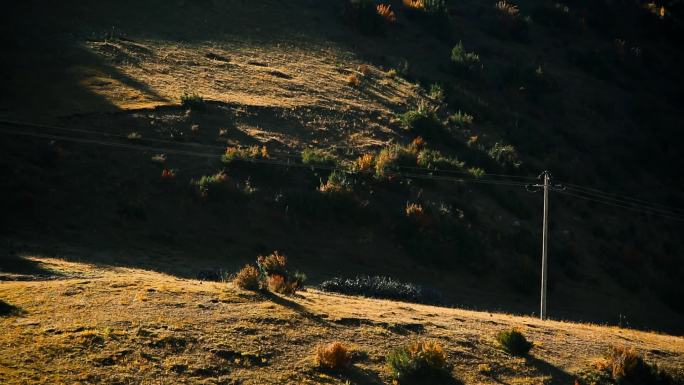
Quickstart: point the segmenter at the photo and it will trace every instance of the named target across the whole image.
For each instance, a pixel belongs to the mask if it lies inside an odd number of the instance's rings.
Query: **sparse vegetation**
[[[428,95],[431,99],[439,103],[443,102],[445,98],[445,95],[444,88],[439,84],[436,83],[431,85],[429,90]]]
[[[646,362],[637,352],[634,348],[620,347],[612,347],[604,357],[593,362],[591,366],[579,373],[577,383],[579,385],[675,385],[683,383],[674,378],[669,374],[661,369],[656,365]]]
[[[314,149],[309,148],[302,151],[301,155],[302,163],[313,166],[319,166],[332,167],[336,165],[337,161],[337,157],[331,153],[325,150],[319,149]]]
[[[357,159],[355,163],[355,170],[363,172],[368,172],[373,170],[375,165],[375,158],[373,154],[362,154]]]
[[[393,23],[396,22],[396,16],[390,5],[384,4],[379,4],[376,9],[378,13],[385,21],[389,23]]]
[[[255,291],[259,290],[261,287],[262,278],[260,273],[258,269],[252,265],[247,264],[238,272],[233,280],[234,284],[239,287],[246,290]]]
[[[260,271],[261,276],[265,279],[268,289],[277,293],[290,295],[301,289],[306,278],[304,274],[297,272],[290,272],[287,266],[287,260],[285,256],[275,251],[267,256],[259,256],[257,259],[257,265]]]
[[[136,141],[142,139],[142,135],[140,133],[136,132],[132,132],[127,135],[127,139],[132,141]]]
[[[332,342],[324,345],[320,345],[316,348],[315,355],[315,362],[321,369],[336,371],[348,367],[351,363],[351,355],[348,348],[343,344],[339,342]]]
[[[515,329],[501,331],[496,335],[496,339],[502,349],[514,356],[526,356],[532,347],[534,345],[527,340],[521,332]]]
[[[442,125],[437,116],[434,108],[424,104],[418,106],[418,108],[410,110],[400,115],[399,119],[403,127],[419,135],[425,136],[427,137],[437,135],[442,129]]]
[[[447,360],[447,354],[439,343],[434,341],[416,341],[404,346],[396,348],[388,354],[386,360],[388,368],[390,369],[393,377],[399,381],[410,380],[421,380],[425,381],[432,380],[449,376],[449,366]]]
[[[358,276],[353,278],[343,278],[337,277],[324,281],[320,286],[322,290],[332,292],[351,295],[361,295],[369,297],[392,299],[413,302],[431,304],[440,304],[443,300],[442,294],[435,289],[409,283],[400,282],[389,277],[381,276]]]
[[[459,43],[452,48],[451,55],[451,60],[459,71],[468,72],[476,69],[480,64],[480,60],[479,55],[473,52],[467,52],[464,47],[462,42],[460,40]]]
[[[270,157],[266,146],[262,146],[238,147],[229,146],[222,157],[222,161],[228,164],[235,161],[243,161],[260,160],[269,159]]]
[[[499,142],[496,142],[488,151],[489,156],[502,166],[507,166],[511,167],[516,168],[520,167],[521,163],[519,156],[515,148],[511,145],[506,145]]]
[[[347,83],[349,86],[357,88],[361,86],[362,82],[362,81],[361,77],[357,74],[355,73],[351,73],[347,78]]]
[[[203,199],[209,199],[210,196],[215,198],[219,196],[220,191],[224,189],[225,185],[229,178],[227,173],[225,171],[221,171],[215,174],[202,176],[199,180],[192,180],[191,183],[192,185],[196,186],[198,195]]]
[[[203,97],[195,93],[189,93],[185,92],[180,96],[181,106],[186,108],[194,110],[199,110],[204,109],[206,105]]]
[[[448,121],[453,125],[459,128],[463,129],[472,125],[474,119],[473,116],[466,113],[464,113],[459,110],[458,112],[453,114],[449,116]]]
[[[418,166],[430,169],[441,170],[455,170],[464,168],[464,163],[455,158],[445,156],[438,151],[427,149],[420,150],[417,155],[417,162]]]
[[[326,193],[331,193],[335,194],[348,193],[353,191],[352,183],[345,173],[337,170],[335,170],[329,174],[327,181],[319,187],[319,191]]]

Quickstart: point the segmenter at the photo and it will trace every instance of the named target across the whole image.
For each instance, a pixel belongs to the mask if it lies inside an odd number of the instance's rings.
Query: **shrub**
[[[164,180],[171,180],[175,179],[176,175],[176,174],[175,170],[164,168],[162,171],[161,175],[161,179]]]
[[[439,84],[436,83],[431,85],[428,94],[429,97],[434,100],[440,103],[444,101],[445,97],[445,93],[443,87]]]
[[[213,194],[219,190],[218,186],[225,184],[228,180],[228,175],[225,171],[221,171],[213,175],[203,176],[198,180],[192,180],[191,184],[195,185],[201,198],[205,199],[209,198],[209,194]]]
[[[603,358],[594,362],[590,368],[586,369],[579,373],[577,383],[583,385],[673,385],[681,383],[681,381],[676,380],[669,374],[663,370],[659,369],[657,365],[646,362],[633,348],[619,347],[613,347],[607,352]]]
[[[352,191],[353,189],[351,181],[348,179],[345,173],[335,170],[328,177],[327,182],[319,187],[319,191],[326,193],[347,193]]]
[[[136,132],[132,132],[127,135],[127,139],[132,141],[136,141],[142,139],[142,135],[140,133]]]
[[[465,164],[457,159],[442,155],[438,150],[422,149],[417,156],[417,164],[421,167],[438,170],[461,169]]]
[[[460,128],[464,128],[472,125],[474,119],[473,116],[466,113],[464,113],[459,110],[458,112],[449,116],[448,121],[452,124]]]
[[[337,159],[334,155],[324,150],[320,149],[306,149],[302,151],[301,156],[302,162],[307,165],[318,166],[323,166],[332,167],[336,165]]]
[[[394,378],[400,381],[410,379],[419,379],[423,380],[431,378],[447,377],[450,368],[447,362],[447,354],[439,343],[431,341],[417,341],[407,345],[396,348],[387,355],[386,359],[387,365],[391,371]]]
[[[380,276],[356,276],[358,277],[345,279],[338,277],[324,281],[320,286],[323,291],[333,292],[351,295],[361,295],[369,297],[390,299],[429,304],[442,304],[442,294],[435,289],[429,288],[414,284],[401,282],[388,277]]]
[[[316,364],[322,368],[329,370],[337,370],[342,369],[350,365],[351,361],[351,355],[346,347],[341,342],[334,342],[324,345],[320,345],[316,348],[315,359]]]
[[[389,23],[393,23],[396,22],[396,17],[395,13],[391,10],[391,6],[389,5],[383,4],[379,4],[376,8],[377,12],[385,21]]]
[[[275,251],[267,256],[259,256],[257,259],[257,264],[259,268],[263,275],[267,276],[274,275],[287,275],[287,258],[283,255],[278,252],[279,251]]]
[[[517,6],[504,0],[496,2],[495,9],[498,15],[495,22],[492,26],[492,31],[495,36],[502,38],[508,38],[520,41],[524,41],[528,40],[529,34],[529,24],[531,24],[531,18],[522,16]]]
[[[275,250],[273,253],[267,256],[259,256],[257,259],[257,265],[262,277],[266,282],[268,288],[272,291],[283,294],[293,294],[302,287],[306,277],[304,274],[298,272],[292,273],[288,270],[286,257]]]
[[[484,177],[485,173],[485,170],[481,168],[477,167],[472,167],[467,169],[468,174],[469,174],[473,177],[478,179]]]
[[[181,106],[186,108],[198,110],[205,108],[205,100],[199,95],[194,93],[190,94],[185,92],[180,96]]]
[[[371,0],[346,0],[344,5],[343,14],[348,24],[365,34],[377,34],[382,32],[385,19],[379,14],[375,3]]]
[[[419,135],[428,136],[438,133],[442,127],[441,123],[437,117],[434,109],[426,106],[427,105],[422,105],[417,108],[404,113],[399,116],[399,121],[401,122],[402,126]]]
[[[422,10],[425,8],[425,4],[424,0],[403,0],[403,5],[408,8],[414,10]]]
[[[513,329],[512,330],[499,332],[496,336],[496,341],[500,344],[501,348],[507,352],[512,355],[519,356],[526,356],[531,348],[532,348],[533,344],[526,339],[522,333],[517,330]]]
[[[347,83],[349,86],[357,88],[360,87],[362,82],[360,77],[358,74],[352,73],[354,74],[350,74],[347,78]]]
[[[452,48],[451,55],[451,60],[457,68],[459,70],[466,71],[470,71],[476,69],[480,62],[479,55],[473,52],[467,52],[464,47],[461,41]]]
[[[521,164],[518,154],[515,148],[511,145],[505,145],[499,142],[496,142],[493,147],[488,150],[488,155],[498,163],[503,166],[511,166],[517,169]]]
[[[397,169],[402,166],[415,166],[417,161],[417,155],[415,149],[403,147],[395,144],[381,150],[376,158],[375,164],[376,174],[379,177],[387,176],[388,173]]]
[[[239,287],[246,290],[255,291],[259,290],[261,287],[262,278],[259,270],[252,265],[247,264],[238,272],[232,282]]]
[[[266,146],[256,146],[244,147],[227,147],[226,151],[222,157],[222,161],[225,163],[230,163],[237,160],[243,161],[260,160],[271,158],[266,147]]]
[[[363,172],[367,172],[374,169],[375,163],[375,158],[373,154],[363,154],[356,160],[355,165],[355,170]]]

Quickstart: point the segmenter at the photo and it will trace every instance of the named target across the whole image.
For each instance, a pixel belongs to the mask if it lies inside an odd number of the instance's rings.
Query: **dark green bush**
[[[461,72],[468,72],[479,68],[480,64],[480,60],[479,55],[473,52],[467,52],[464,47],[462,42],[460,40],[459,43],[452,48],[451,55],[451,60],[454,64],[457,70]]]
[[[392,372],[393,377],[400,382],[405,380],[410,381],[423,381],[436,380],[440,378],[448,378],[450,375],[449,371],[450,367],[447,361],[447,357],[446,353],[438,343],[427,341],[418,341],[407,345],[399,347],[393,350],[387,355],[386,360],[387,366]]]
[[[301,154],[302,162],[305,164],[315,166],[323,166],[332,167],[336,165],[337,159],[334,155],[327,151],[320,149],[304,149]]]
[[[195,110],[199,110],[205,108],[205,102],[204,98],[199,95],[194,93],[190,94],[190,93],[185,92],[180,96],[181,105],[186,108],[194,109]]]
[[[324,281],[321,285],[322,291],[334,292],[351,295],[361,295],[369,297],[390,299],[429,304],[438,304],[442,303],[442,295],[438,290],[409,283],[400,282],[389,277],[379,276],[356,276],[358,277],[345,279],[337,277]]]
[[[419,107],[419,108],[405,112],[398,117],[402,125],[417,135],[423,136],[427,138],[432,137],[441,133],[443,127],[436,115],[430,108],[424,107]]]
[[[512,355],[519,356],[526,356],[529,352],[533,345],[533,344],[526,339],[522,333],[514,329],[500,332],[496,335],[496,339],[502,349]]]

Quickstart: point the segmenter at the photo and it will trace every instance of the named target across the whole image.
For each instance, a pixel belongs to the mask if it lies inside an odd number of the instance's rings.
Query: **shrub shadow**
[[[3,273],[16,274],[22,276],[32,276],[33,278],[38,277],[42,278],[53,277],[60,274],[44,268],[40,261],[36,261],[12,254],[0,254],[0,281],[3,281]],[[17,279],[21,279],[21,277],[13,277],[9,280]]]
[[[323,325],[331,325],[331,323],[323,318],[322,316],[312,313],[303,306],[301,304],[267,291],[261,293],[261,295],[270,301],[281,306],[288,308],[294,311],[299,315],[318,324]]]
[[[567,372],[553,365],[548,362],[536,357],[530,356],[526,356],[526,364],[533,367],[541,374],[550,376],[551,380],[550,384],[568,384],[572,383],[574,377]]]
[[[26,311],[20,308],[13,305],[7,303],[2,300],[0,300],[0,317],[2,317],[17,316],[26,314]]]

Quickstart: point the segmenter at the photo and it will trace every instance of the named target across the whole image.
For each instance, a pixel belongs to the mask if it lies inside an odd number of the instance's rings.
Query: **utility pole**
[[[548,248],[548,197],[549,189],[560,191],[565,189],[565,187],[557,184],[553,186],[551,183],[552,177],[549,171],[543,171],[538,178],[543,180],[543,184],[536,184],[527,186],[528,191],[533,192],[537,192],[539,188],[543,188],[544,195],[543,210],[542,248],[541,286],[540,311],[540,319],[544,321],[547,317],[546,305],[547,303],[547,292],[548,270],[547,266]]]

